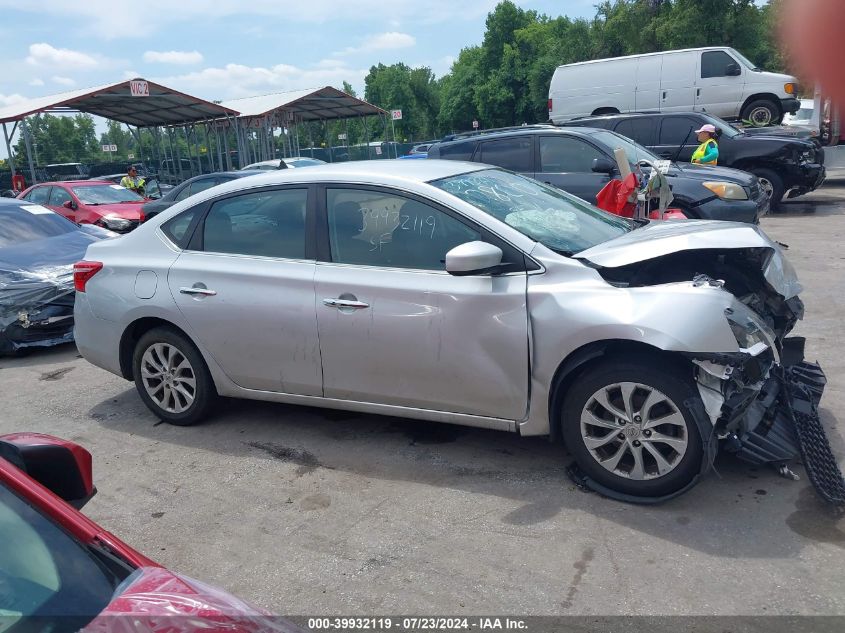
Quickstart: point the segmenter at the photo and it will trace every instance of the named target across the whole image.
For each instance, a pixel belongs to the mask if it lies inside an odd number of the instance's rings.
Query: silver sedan
[[[76,269],[75,339],[82,354],[92,363],[134,382],[143,401],[161,419],[181,426],[195,423],[213,412],[217,397],[247,398],[425,419],[563,439],[584,476],[597,490],[630,498],[662,498],[691,487],[712,463],[718,438],[741,442],[753,434],[780,361],[785,336],[801,315],[800,286],[779,248],[755,226],[722,222],[689,221],[636,224],[603,212],[555,188],[509,172],[476,164],[434,160],[355,162],[273,172],[220,185],[177,204],[123,238],[91,245]]]

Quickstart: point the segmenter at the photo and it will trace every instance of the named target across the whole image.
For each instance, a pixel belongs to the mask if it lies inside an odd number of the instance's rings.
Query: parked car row
[[[544,183],[554,185],[592,204],[596,203],[596,196],[611,179],[620,176],[613,150],[623,148],[632,170],[642,161],[655,162],[661,159],[644,147],[619,134],[602,129],[540,125],[470,135],[434,145],[428,152],[428,157],[490,164],[531,176]],[[756,223],[769,209],[769,200],[754,176],[734,169],[674,163],[667,174],[674,198],[673,206],[680,208],[689,218],[727,220]]]
[[[756,175],[774,207],[785,197],[791,198],[814,190],[823,183],[825,174],[823,150],[811,140],[766,134],[766,128],[759,128],[752,134],[740,131],[719,118],[698,112],[680,113],[637,113],[606,115],[597,117],[584,117],[566,122],[566,126],[583,126],[612,130],[635,141],[666,160],[689,162],[697,145],[695,131],[708,123],[717,129],[719,150],[718,165],[745,171]]]

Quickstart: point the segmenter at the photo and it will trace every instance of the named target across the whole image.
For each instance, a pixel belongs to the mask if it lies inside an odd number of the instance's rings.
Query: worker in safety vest
[[[127,175],[122,178],[120,182],[120,185],[143,196],[145,193],[145,182],[144,178],[138,176],[136,168],[132,165],[130,165],[127,171]]]
[[[716,139],[716,129],[714,125],[710,124],[704,124],[696,133],[700,144],[693,154],[690,162],[706,165],[716,166],[719,154],[718,145]]]

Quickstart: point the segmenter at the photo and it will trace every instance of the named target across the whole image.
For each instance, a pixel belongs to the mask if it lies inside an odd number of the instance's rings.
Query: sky
[[[120,81],[139,76],[213,101],[330,85],[341,87],[345,79],[362,95],[365,75],[373,64],[403,61],[411,66],[430,66],[438,77],[446,73],[461,48],[482,42],[486,14],[496,5],[496,0],[150,0],[137,3],[114,0],[0,0],[0,38],[4,69],[0,79],[0,106],[28,98]],[[521,7],[556,16],[593,17],[595,0],[516,0]]]

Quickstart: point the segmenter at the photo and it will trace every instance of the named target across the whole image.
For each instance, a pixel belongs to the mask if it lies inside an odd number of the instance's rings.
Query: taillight
[[[548,101],[548,110],[551,112],[553,108],[553,99],[549,98]]]
[[[103,262],[85,261],[81,261],[74,264],[73,268],[74,282],[74,287],[77,292],[85,292],[87,281],[103,268]]]

